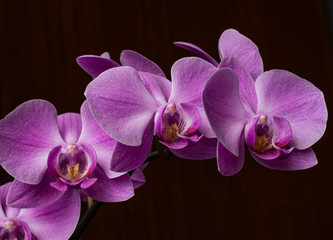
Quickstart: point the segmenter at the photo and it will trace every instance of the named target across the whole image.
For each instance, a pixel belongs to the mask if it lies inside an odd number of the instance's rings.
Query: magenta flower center
[[[292,138],[292,131],[289,122],[285,119],[277,116],[269,117],[266,115],[261,115],[257,121],[254,126],[252,124],[252,128],[254,131],[254,142],[247,146],[259,157],[267,160],[270,159],[276,159],[286,155],[292,152],[294,148],[289,145]]]
[[[25,238],[25,232],[23,228],[20,223],[12,220],[6,220],[3,227],[0,227],[0,239],[7,240],[24,240]]]
[[[69,144],[59,155],[56,165],[56,169],[60,177],[67,183],[72,185],[81,182],[85,178],[91,173],[90,168],[91,164],[89,160],[84,151],[74,144]]]
[[[255,130],[255,143],[253,147],[253,150],[256,152],[261,153],[274,149],[273,142],[273,132],[268,126],[266,123],[267,123],[267,117],[268,116],[264,115],[262,116],[261,116],[257,123]]]
[[[171,125],[170,126],[167,122],[165,125],[165,128],[163,130],[163,135],[166,140],[173,141],[177,138],[179,137],[177,136],[178,130],[178,126],[176,122]]]
[[[180,117],[175,104],[169,104],[165,110],[163,115],[162,122],[163,127],[162,130],[162,135],[161,137],[165,140],[173,142],[180,137],[177,135],[187,135],[185,134],[184,134],[184,130],[185,124],[183,120],[180,120]]]

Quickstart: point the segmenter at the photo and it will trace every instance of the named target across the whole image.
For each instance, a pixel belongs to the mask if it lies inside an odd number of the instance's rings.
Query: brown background
[[[199,45],[214,57],[218,59],[217,42],[220,35],[227,28],[235,28],[253,40],[259,47],[266,70],[277,68],[289,70],[310,81],[324,91],[328,107],[332,106],[333,59],[328,26],[321,0],[261,0],[177,1],[168,0],[116,1],[77,1],[61,0],[27,1],[4,1],[0,2],[0,118],[4,117],[19,104],[29,99],[40,98],[51,101],[57,108],[59,113],[78,111],[84,99],[83,92],[91,78],[76,65],[75,58],[84,54],[99,54],[109,50],[113,59],[118,60],[120,53],[123,49],[131,49],[139,52],[156,62],[168,75],[174,61],[191,54],[172,45],[173,41],[188,41]],[[136,191],[136,196],[127,202],[104,204],[80,239],[283,239],[330,239],[333,233],[332,156],[332,127],[330,121],[325,135],[314,147],[320,164],[309,170],[294,172],[281,172],[268,169],[258,164],[247,154],[245,165],[239,174],[232,177],[224,177],[217,171],[216,160],[196,161],[185,160],[174,157],[168,160],[154,160],[145,171],[147,183]],[[9,177],[1,172],[1,182],[9,181]]]

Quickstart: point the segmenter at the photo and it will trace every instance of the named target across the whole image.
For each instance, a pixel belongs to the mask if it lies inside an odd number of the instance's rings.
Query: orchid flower
[[[155,130],[164,144],[172,149],[173,153],[181,157],[191,159],[198,159],[211,158],[215,157],[212,145],[215,140],[205,138],[207,137],[211,138],[215,137],[208,125],[203,109],[200,97],[201,93],[197,92],[202,90],[203,86],[202,84],[207,80],[207,75],[206,78],[196,82],[190,82],[188,83],[200,86],[196,91],[189,94],[194,94],[198,93],[193,99],[197,98],[195,104],[199,104],[200,114],[204,117],[201,128],[204,128],[205,136],[198,144],[187,144],[191,139],[185,140],[190,135],[194,141],[198,141],[200,138],[191,132],[196,130],[198,126],[185,131],[182,129],[184,122],[179,124],[180,128],[175,125],[175,118],[179,117],[178,111],[182,111],[186,106],[181,108],[175,109],[175,104],[171,103],[167,108],[163,118],[159,124]],[[140,54],[130,50],[125,50],[121,52],[120,61],[123,66],[128,66],[132,67],[139,72],[142,78],[147,78],[148,80],[142,79],[144,86],[148,89],[152,96],[156,97],[158,101],[162,100],[163,105],[170,94],[170,82],[163,80],[149,80],[148,76],[142,76],[146,73],[150,73],[165,78],[165,75],[161,69],[156,64]],[[110,59],[109,53],[105,53],[100,56],[90,55],[79,56],[77,59],[78,64],[88,73],[94,78],[95,78],[105,70],[116,67],[121,65]],[[114,166],[110,167],[116,171],[127,171],[134,167],[139,166],[136,164],[132,164],[126,168],[123,168],[122,163],[131,161],[134,158],[129,157],[125,160],[124,157],[121,159],[113,159],[112,164]],[[137,163],[144,161],[147,156],[142,154],[137,157]],[[152,144],[152,138],[145,141],[146,147]],[[187,69],[187,73],[191,75],[191,69]],[[161,94],[152,93],[155,91],[161,92]],[[198,115],[195,109],[193,113]],[[188,94],[185,90],[183,94]],[[145,137],[150,137],[146,133]],[[167,113],[172,109],[171,113]],[[183,141],[183,145],[179,144]],[[194,73],[198,75],[201,73]]]
[[[242,168],[244,161],[244,139],[252,156],[261,164],[272,169],[287,170],[305,169],[313,166],[318,163],[316,157],[311,147],[315,142],[319,140],[325,131],[327,118],[327,110],[323,94],[319,89],[306,80],[301,78],[290,72],[283,70],[272,70],[261,74],[255,82],[245,76],[239,74],[228,68],[222,68],[213,75],[207,83],[203,91],[203,102],[206,113],[213,130],[219,140],[217,151],[218,168],[221,173],[227,176],[235,174]]]
[[[132,183],[127,173],[116,173],[110,170],[111,156],[118,143],[108,136],[96,123],[85,101],[81,107],[81,115],[76,113],[67,113],[57,116],[57,111],[51,103],[44,100],[30,100],[19,106],[0,121],[0,162],[2,167],[15,178],[7,196],[7,204],[16,207],[34,207],[47,204],[59,198],[67,191],[74,191],[78,194],[84,194],[94,199],[105,202],[125,201],[134,195]]]
[[[218,44],[219,55],[221,60],[219,64],[216,60],[203,50],[197,46],[191,43],[183,42],[175,42],[174,44],[178,46],[188,50],[196,54],[211,63],[219,69],[222,68],[231,68],[239,74],[244,74],[244,70],[249,73],[249,77],[255,80],[263,71],[263,62],[261,57],[257,46],[249,39],[240,33],[236,30],[232,29],[228,29],[222,33],[219,39]]]
[[[154,133],[158,135],[162,143],[178,156],[191,159],[202,159],[215,157],[216,140],[203,109],[201,94],[205,83],[216,70],[213,65],[199,58],[192,58],[179,59],[174,65],[171,70],[172,82],[163,77],[153,73],[138,71],[131,67],[125,66],[110,69],[102,73],[88,85],[85,93],[92,113],[100,126],[114,139],[125,145],[134,146],[149,145],[151,140],[148,136]],[[144,159],[139,159],[130,163],[119,158],[117,160],[113,159],[111,163],[111,169],[115,171],[128,171],[141,165]]]
[[[128,171],[138,167],[143,163],[151,151],[151,149],[153,138],[152,126],[148,126],[144,134],[145,141],[140,146],[128,146],[118,142],[117,143],[113,153],[111,162],[112,164],[111,168],[116,171]],[[103,72],[109,69],[118,67],[121,65],[111,59],[109,53],[105,52],[101,56],[93,55],[84,55],[77,58],[77,62],[82,69],[94,78],[95,78]],[[132,50],[125,50],[121,52],[120,59],[120,63],[124,66],[130,66],[140,72],[145,72],[157,75],[165,78],[165,75],[158,65],[153,62],[144,56]],[[131,176],[132,180],[141,170],[137,170],[135,176]]]
[[[66,192],[64,195],[54,202],[44,206],[33,208],[20,209],[11,207],[6,204],[6,197],[12,183],[8,183],[0,187],[0,239],[6,240],[19,240],[23,239],[28,240],[42,240],[49,239],[58,240],[69,239],[75,228],[79,219],[80,213],[80,197],[72,191]]]

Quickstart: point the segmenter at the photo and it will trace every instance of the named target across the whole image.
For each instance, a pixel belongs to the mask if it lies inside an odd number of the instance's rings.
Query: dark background
[[[235,28],[255,42],[259,47],[264,63],[265,70],[276,69],[286,69],[310,81],[324,92],[328,108],[332,105],[333,62],[327,11],[321,0],[264,0],[174,1],[170,0],[114,1],[77,1],[61,0],[27,1],[2,1],[0,3],[0,116],[2,118],[20,104],[28,99],[41,98],[50,101],[57,107],[59,113],[78,112],[84,99],[83,93],[91,78],[78,67],[74,58],[84,54],[99,54],[108,50],[112,58],[118,61],[120,53],[124,48],[138,51],[158,64],[168,75],[173,62],[180,58],[191,54],[172,45],[172,41],[187,41],[197,44],[217,59],[217,42],[221,33],[228,28]],[[258,164],[248,154],[241,173],[231,177],[224,177],[217,171],[216,160],[195,161],[185,160],[174,157],[168,160],[154,160],[145,171],[147,183],[136,191],[135,197],[126,202],[104,204],[85,231],[81,239],[220,239],[330,239],[333,233],[332,156],[332,126],[330,121],[325,136],[313,146],[320,164],[305,171],[285,172],[270,170]],[[1,183],[9,181],[10,177],[1,171]]]

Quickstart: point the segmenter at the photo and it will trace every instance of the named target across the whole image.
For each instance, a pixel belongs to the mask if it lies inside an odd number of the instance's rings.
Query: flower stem
[[[88,209],[85,213],[69,240],[78,240],[87,225],[90,221],[96,214],[99,208],[102,206],[103,202],[98,201],[94,201],[93,205],[89,208]]]
[[[94,201],[92,198],[88,197],[87,201],[88,207],[89,208],[93,205]]]

